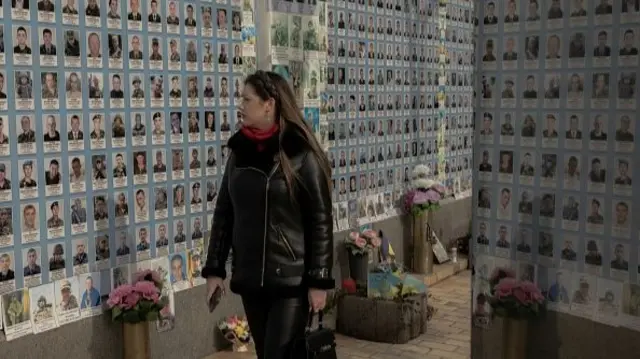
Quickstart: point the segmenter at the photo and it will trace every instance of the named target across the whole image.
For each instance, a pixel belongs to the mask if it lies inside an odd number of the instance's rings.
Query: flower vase
[[[528,321],[509,318],[505,318],[503,322],[503,359],[526,359],[527,341],[527,337]]]
[[[433,269],[433,258],[432,247],[429,223],[433,222],[433,211],[424,211],[420,213],[412,216],[412,232],[413,258],[413,272],[419,274],[430,274]]]
[[[362,286],[366,286],[368,280],[369,266],[369,254],[365,253],[361,255],[354,254],[349,251],[349,268],[350,276],[358,285]]]
[[[234,342],[233,345],[233,352],[248,352],[249,350],[248,345],[244,343],[238,342]]]
[[[124,352],[123,359],[151,359],[150,340],[149,327],[148,322],[142,322],[138,323],[123,323],[123,348]]]

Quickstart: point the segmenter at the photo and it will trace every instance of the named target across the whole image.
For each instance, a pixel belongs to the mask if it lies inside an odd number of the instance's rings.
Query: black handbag
[[[323,311],[318,311],[318,325],[316,329],[312,329],[313,321],[315,314],[311,311],[304,336],[294,341],[292,351],[291,359],[337,359],[336,345],[334,331],[323,327]]]

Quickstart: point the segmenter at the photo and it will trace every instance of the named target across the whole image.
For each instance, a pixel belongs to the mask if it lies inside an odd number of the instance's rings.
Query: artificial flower
[[[153,282],[147,281],[140,281],[135,283],[134,288],[144,299],[150,300],[157,304],[159,297],[159,290]]]
[[[354,242],[354,244],[359,248],[365,248],[367,244],[367,240],[362,237],[358,236]]]
[[[356,293],[357,288],[356,286],[356,282],[351,278],[346,278],[342,280],[342,289],[348,294],[352,294]]]
[[[413,179],[424,178],[432,173],[429,167],[425,165],[421,164],[415,166],[412,172],[412,177]]]
[[[500,298],[509,296],[513,295],[514,288],[518,285],[517,279],[510,277],[506,277],[501,279],[499,283],[494,287],[495,295]]]
[[[533,283],[529,281],[523,281],[522,280],[521,285],[524,291],[530,295],[532,300],[537,302],[540,303],[544,302],[545,298],[542,294],[539,288]]]
[[[219,323],[218,327],[222,333],[225,338],[234,344],[246,344],[250,341],[251,337],[250,333],[250,329],[246,320],[237,316],[231,316],[226,318]]]
[[[416,191],[414,194],[413,199],[413,204],[415,205],[424,204],[428,204],[430,201],[430,196],[427,195],[427,192],[420,191]]]
[[[108,308],[113,308],[117,306],[121,305],[122,301],[122,297],[118,294],[116,294],[113,290],[109,295],[109,297],[107,301],[107,304]]]
[[[139,293],[134,291],[134,292],[123,298],[123,301],[122,306],[125,310],[134,308],[139,302],[143,296]]]
[[[112,312],[112,319],[115,321],[122,321],[136,323],[143,321],[157,320],[164,308],[168,306],[167,297],[161,296],[161,289],[162,285],[161,281],[156,282],[152,279],[162,278],[158,272],[154,271],[142,271],[135,276],[136,280],[133,284],[124,284],[119,286],[112,290],[107,301],[107,305]]]
[[[512,269],[504,267],[496,267],[489,278],[489,281],[492,287],[495,287],[502,279],[507,278],[515,278],[516,276],[515,272]]]
[[[514,277],[511,269],[505,268],[497,268],[492,275],[490,283],[498,283],[492,286],[491,291],[490,303],[496,315],[513,318],[523,319],[537,316],[545,307],[545,299],[540,290],[534,283],[527,281],[519,281]]]
[[[368,243],[373,249],[380,247],[381,241],[376,230],[370,229],[366,229],[362,234],[363,238],[364,236],[367,241],[368,239]]]
[[[437,182],[431,179],[425,178],[419,178],[412,181],[412,187],[415,189],[426,189],[430,188],[435,185],[437,185]]]
[[[126,298],[132,294],[134,290],[132,286],[128,284],[124,284],[119,286],[112,290],[107,301],[108,307],[112,308],[116,306],[124,306],[124,302]]]
[[[372,244],[371,238],[377,238],[377,232],[374,230],[368,230],[361,234],[357,232],[351,232],[345,239],[345,245],[350,253],[353,255],[364,255],[370,250],[379,247],[379,241],[374,241]]]
[[[375,237],[378,235],[376,230],[370,229],[366,229],[366,230],[362,232],[362,236],[367,237],[365,238],[369,239],[373,237]]]

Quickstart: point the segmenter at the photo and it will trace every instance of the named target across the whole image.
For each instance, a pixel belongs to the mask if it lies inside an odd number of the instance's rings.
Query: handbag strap
[[[316,313],[312,310],[313,311],[310,311],[306,328],[306,332],[308,333],[312,331],[313,320],[317,313],[318,319],[318,329],[323,329],[323,312],[324,311],[320,310]]]

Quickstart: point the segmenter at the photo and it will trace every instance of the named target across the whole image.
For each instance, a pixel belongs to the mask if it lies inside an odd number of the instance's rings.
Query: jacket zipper
[[[290,255],[293,261],[294,261],[298,260],[292,247],[282,232],[282,231],[279,227],[275,227],[280,239],[283,243]]]
[[[279,162],[277,162],[269,173],[269,175],[265,175],[266,177],[265,194],[264,222],[264,231],[263,242],[262,261],[261,284],[262,288],[264,284],[266,266],[266,247],[268,232],[268,200],[269,196],[270,180],[273,175],[276,171],[279,166]],[[259,172],[265,174],[262,171],[255,169]]]

